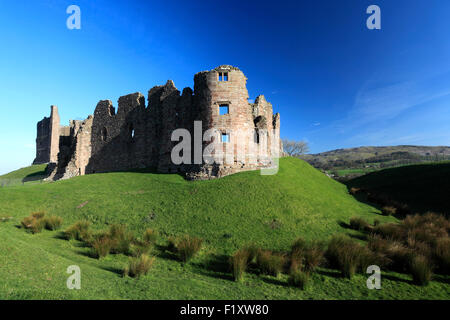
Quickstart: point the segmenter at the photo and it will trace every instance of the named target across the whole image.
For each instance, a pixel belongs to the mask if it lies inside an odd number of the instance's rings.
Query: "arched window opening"
[[[101,137],[102,141],[107,141],[107,131],[106,127],[104,127],[101,132]]]

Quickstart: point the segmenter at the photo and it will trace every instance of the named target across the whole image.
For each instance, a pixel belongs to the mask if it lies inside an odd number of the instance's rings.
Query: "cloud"
[[[314,122],[316,123],[311,124],[316,127],[321,125],[321,123],[319,122]]]
[[[341,133],[375,124],[379,125],[382,123],[393,119],[415,107],[439,98],[450,95],[450,87],[447,85],[449,73],[435,75],[430,77],[388,84],[380,85],[381,81],[368,81],[356,94],[353,106],[345,118],[335,122],[335,125]],[[443,82],[442,75],[446,76]]]

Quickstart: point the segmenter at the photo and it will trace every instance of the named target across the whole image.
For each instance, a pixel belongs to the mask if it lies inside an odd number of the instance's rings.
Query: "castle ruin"
[[[49,163],[47,170],[50,180],[64,179],[85,174],[126,170],[140,168],[153,168],[159,172],[168,173],[182,173],[189,179],[208,179],[220,177],[242,171],[271,167],[275,165],[273,159],[278,156],[281,146],[279,135],[280,129],[280,117],[278,113],[274,115],[271,104],[261,95],[256,98],[254,103],[250,103],[246,86],[247,79],[241,70],[232,66],[224,65],[211,70],[197,73],[194,77],[194,90],[188,87],[183,89],[181,94],[170,79],[164,86],[156,86],[149,90],[146,107],[145,97],[139,92],[119,97],[117,112],[110,100],[101,100],[97,105],[93,114],[83,121],[71,120],[69,126],[61,126],[57,106],[51,106],[51,115],[37,123],[36,156],[34,164]],[[179,143],[172,140],[172,133],[179,128],[183,128],[193,135],[203,135],[208,129],[215,128],[220,135],[211,139],[233,160],[225,163],[210,163],[202,159],[195,161],[194,154],[190,154],[188,161],[176,165],[171,159],[172,148]],[[262,142],[274,147],[266,149],[263,156],[258,156],[256,161],[249,161],[251,150],[257,149]],[[199,145],[193,138],[190,142],[191,150],[199,147],[202,153],[209,143],[202,139]],[[201,126],[195,125],[196,121],[201,121]]]

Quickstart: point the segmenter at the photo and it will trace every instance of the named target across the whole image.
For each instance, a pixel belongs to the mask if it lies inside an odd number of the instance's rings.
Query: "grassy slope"
[[[46,164],[41,164],[39,165],[34,165],[16,170],[4,175],[0,175],[0,185],[9,186],[16,185],[20,185],[24,183],[39,183],[41,179],[45,178],[45,172]]]
[[[226,269],[226,256],[242,245],[251,242],[269,248],[286,250],[291,242],[299,236],[311,239],[325,239],[337,232],[352,232],[339,226],[339,221],[347,221],[353,214],[369,219],[394,220],[379,216],[376,209],[358,202],[347,194],[346,187],[330,179],[301,160],[287,158],[281,160],[280,172],[273,176],[262,176],[257,172],[247,172],[211,181],[188,182],[179,176],[129,172],[88,175],[54,183],[20,186],[0,189],[0,213],[15,217],[12,221],[0,224],[0,298],[71,298],[75,299],[98,298],[165,299],[325,299],[353,299],[402,298],[415,299],[448,298],[446,279],[438,279],[425,288],[410,285],[409,276],[389,272],[383,279],[382,290],[368,290],[365,285],[366,277],[359,275],[350,281],[336,277],[336,271],[324,269],[314,276],[310,289],[303,291],[286,286],[286,277],[275,278],[267,276],[247,275],[244,283],[234,283]],[[65,218],[64,228],[80,219],[88,219],[94,223],[94,228],[106,228],[106,224],[118,222],[126,223],[137,235],[149,226],[163,234],[162,244],[167,236],[187,233],[205,238],[205,246],[200,255],[187,265],[177,262],[160,250],[154,252],[158,256],[154,268],[149,275],[140,279],[121,278],[119,273],[129,258],[121,255],[111,255],[99,261],[86,255],[90,250],[77,243],[58,239],[58,233],[45,231],[41,234],[31,235],[15,227],[22,218],[37,210],[42,210]],[[65,286],[67,275],[65,269],[72,264],[80,266],[82,273],[82,290],[68,290]],[[89,201],[83,208],[76,207],[85,201]]]
[[[364,187],[379,193],[384,193],[390,196],[395,200],[409,204],[415,210],[419,212],[435,211],[436,212],[450,214],[450,203],[449,199],[450,189],[450,162],[436,163],[405,166],[396,168],[387,169],[369,174],[352,180],[347,183],[351,187]]]

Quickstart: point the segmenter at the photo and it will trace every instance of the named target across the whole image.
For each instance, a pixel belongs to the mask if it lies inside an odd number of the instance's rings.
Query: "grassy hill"
[[[339,271],[322,268],[313,275],[310,288],[304,291],[287,286],[287,276],[276,277],[247,274],[243,283],[234,283],[227,268],[228,256],[243,245],[251,243],[270,249],[287,250],[294,239],[301,236],[307,239],[327,239],[336,233],[347,233],[357,237],[359,233],[342,227],[341,221],[347,222],[351,216],[360,216],[371,222],[375,219],[382,221],[396,221],[393,217],[380,216],[378,210],[357,200],[348,194],[346,186],[331,179],[300,159],[286,158],[280,160],[280,169],[277,175],[261,176],[257,171],[240,173],[217,180],[190,182],[175,174],[157,174],[141,171],[87,175],[53,183],[29,184],[0,188],[0,215],[12,216],[12,220],[0,224],[0,299],[32,298],[37,299],[448,299],[448,279],[438,278],[426,287],[413,286],[408,275],[389,272],[383,273],[382,290],[367,290],[365,276],[357,275],[350,280],[339,278]],[[59,232],[44,231],[34,235],[16,227],[24,217],[35,211],[42,211],[64,218],[63,229],[81,219],[91,220],[94,229],[101,230],[113,223],[124,223],[138,236],[147,228],[154,228],[161,234],[160,245],[164,244],[169,236],[188,234],[204,238],[204,249],[190,262],[185,264],[175,260],[162,249],[156,248],[153,254],[157,257],[154,267],[148,275],[139,279],[122,278],[120,272],[129,259],[123,255],[110,255],[100,260],[89,257],[89,250],[79,242],[62,240]],[[66,268],[71,265],[78,265],[81,269],[81,290],[68,290]],[[15,177],[28,176],[43,169],[38,167],[14,172]]]
[[[450,215],[450,202],[449,198],[450,192],[450,162],[443,163],[434,163],[413,165],[387,169],[365,175],[348,181],[347,186],[354,187],[364,188],[378,194],[384,194],[393,200],[408,204],[412,208],[414,212],[424,213],[430,211]]]
[[[437,147],[400,145],[396,146],[377,147],[367,146],[355,148],[340,149],[314,154],[301,155],[301,158],[317,168],[328,171],[337,177],[353,177],[385,168],[395,167],[417,163],[444,161],[450,160],[450,147],[442,146]]]
[[[40,183],[42,179],[44,179],[46,175],[45,174],[46,164],[42,164],[38,165],[34,165],[16,170],[4,175],[0,175],[0,186],[4,187],[5,186],[22,185],[26,183]]]

